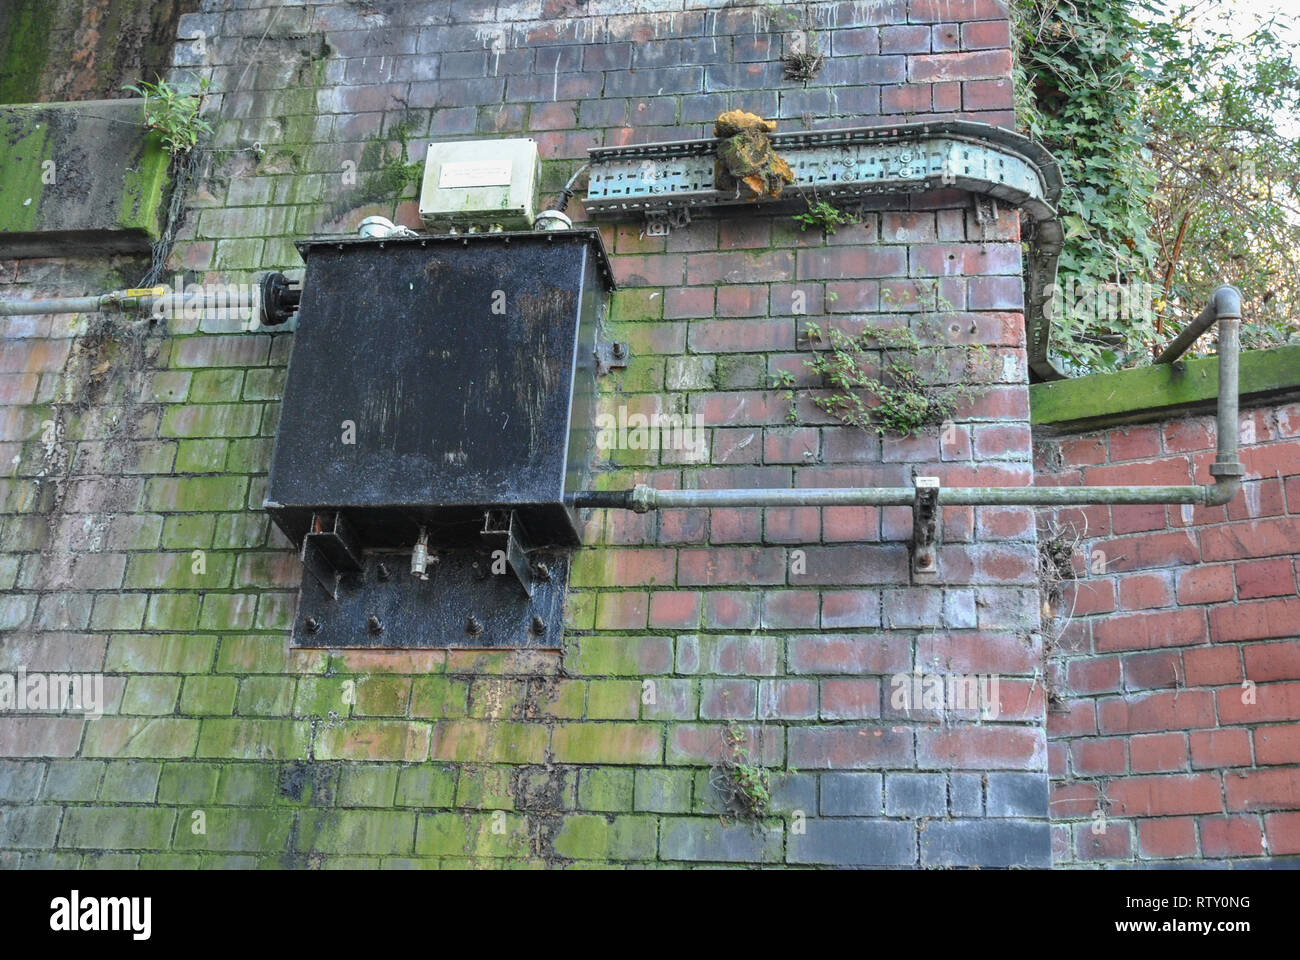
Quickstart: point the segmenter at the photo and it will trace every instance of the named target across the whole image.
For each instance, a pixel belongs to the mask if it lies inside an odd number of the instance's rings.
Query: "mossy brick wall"
[[[674,511],[596,514],[573,568],[564,653],[290,651],[300,564],[260,511],[291,332],[248,331],[232,320],[171,320],[164,329],[67,317],[20,318],[5,326],[0,462],[4,464],[0,669],[104,671],[110,698],[106,716],[0,716],[0,861],[6,865],[279,866],[714,864],[876,865],[1047,864],[1047,754],[1032,512],[1019,509],[947,508],[937,583],[909,584],[910,510],[862,508]],[[994,0],[807,3],[828,61],[811,84],[784,82],[779,58],[791,38],[754,5],[684,2],[380,2],[369,4],[207,4],[181,22],[175,65],[211,78],[210,114],[217,128],[170,265],[193,281],[248,282],[263,268],[302,269],[291,241],[383,212],[415,227],[415,189],[401,166],[399,135],[416,158],[426,138],[535,136],[548,191],[555,192],[594,145],[706,136],[717,112],[737,106],[780,119],[784,130],[953,116],[1011,125],[1007,17]],[[952,485],[1032,482],[1017,216],[977,224],[966,194],[947,192],[884,200],[828,239],[783,217],[734,212],[650,239],[631,223],[603,228],[621,288],[612,301],[612,334],[631,343],[631,365],[603,380],[604,409],[699,411],[709,430],[708,459],[690,464],[673,452],[617,451],[601,464],[603,485],[768,487],[908,484],[913,468]],[[806,323],[907,325],[940,341],[959,369],[968,343],[985,344],[995,382],[958,412],[955,431],[900,441],[841,427],[804,401],[792,426],[773,374],[807,377],[799,332]],[[998,720],[893,709],[888,677],[910,670],[1001,675]],[[723,822],[712,778],[728,721],[742,726],[759,760],[778,771],[770,815],[757,824]],[[85,292],[137,265],[21,260],[0,265],[6,295]]]
[[[1058,698],[1048,713],[1055,860],[1093,866],[1146,862],[1257,863],[1300,855],[1300,598],[1297,594],[1297,553],[1300,548],[1300,404],[1261,401],[1241,414],[1243,493],[1226,506],[1100,506],[1043,512],[1041,523],[1080,540],[1061,607],[1063,627],[1048,673]],[[1216,442],[1213,416],[1182,416],[1139,425],[1042,436],[1036,448],[1039,484],[1209,483]]]
[[[122,84],[154,80],[168,70],[180,15],[198,10],[201,0],[8,0],[0,6],[0,104],[111,99],[120,96]]]

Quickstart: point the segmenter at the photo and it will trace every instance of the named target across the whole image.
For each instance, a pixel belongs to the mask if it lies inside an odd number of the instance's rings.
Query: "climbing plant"
[[[1066,188],[1060,207],[1066,235],[1058,284],[1066,291],[1101,291],[1121,284],[1141,310],[1099,309],[1106,297],[1072,297],[1055,313],[1056,347],[1076,370],[1106,370],[1145,361],[1201,309],[1217,283],[1235,282],[1246,296],[1244,343],[1259,346],[1295,337],[1300,301],[1300,67],[1282,32],[1294,22],[1281,13],[1242,32],[1230,19],[1232,6],[1215,0],[1011,0],[1018,114],[1025,132],[1044,143],[1059,159]]]
[[[786,51],[781,58],[784,79],[807,83],[815,79],[826,62],[826,56],[821,47],[818,31],[813,27],[813,17],[807,4],[767,4],[764,9],[771,31],[786,31]]]
[[[1014,76],[1020,121],[1029,135],[1044,144],[1058,158],[1065,187],[1060,212],[1066,238],[1058,269],[1063,286],[1145,283],[1155,250],[1147,228],[1146,208],[1155,188],[1141,103],[1142,82],[1155,71],[1155,59],[1138,44],[1144,28],[1133,14],[1135,7],[1148,11],[1152,5],[1138,0],[1012,0],[1013,34],[1017,56]],[[1069,309],[1054,316],[1057,344],[1081,367],[1108,368],[1123,364],[1134,346],[1154,337],[1154,323],[1148,320],[1143,330],[1098,319]]]
[[[756,820],[766,815],[771,798],[771,775],[768,769],[754,762],[748,744],[748,738],[743,728],[733,722],[728,725],[723,734],[723,755],[712,779],[713,786],[721,793],[727,810],[739,818]]]
[[[814,227],[826,234],[834,234],[838,226],[850,224],[857,222],[857,215],[850,211],[842,209],[822,200],[814,203],[805,196],[806,212],[793,215],[794,221],[800,224],[800,228],[805,231],[810,227]]]

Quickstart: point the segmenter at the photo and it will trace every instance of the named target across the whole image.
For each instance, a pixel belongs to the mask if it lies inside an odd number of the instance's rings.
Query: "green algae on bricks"
[[[633,808],[634,788],[634,770],[612,767],[582,768],[580,775],[578,789],[578,807],[583,810],[602,812],[618,812],[629,811]]]
[[[358,716],[401,717],[406,715],[412,682],[409,677],[395,676],[370,676],[357,683],[355,712]]]
[[[0,167],[6,174],[0,181],[0,255],[41,256],[146,252],[161,236],[170,160],[157,135],[146,131],[141,101],[110,100],[0,106]]]
[[[205,673],[211,669],[216,648],[216,638],[207,636],[115,636],[110,640],[105,667],[109,672],[154,673]]]
[[[640,699],[642,691],[641,683],[636,680],[592,680],[589,685],[587,712],[587,718],[593,720],[636,720],[639,715]]]
[[[412,688],[410,704],[411,717],[441,719],[460,718],[465,716],[467,709],[469,686],[467,681],[444,677],[420,677],[415,679]]]
[[[546,726],[539,724],[507,723],[476,720],[447,720],[434,724],[431,759],[466,762],[496,762],[537,763],[544,761],[549,730]]]
[[[56,5],[45,0],[11,0],[0,12],[0,103],[22,103],[36,100],[41,92],[41,79],[50,51]]]
[[[569,639],[566,660],[570,673],[579,676],[627,676],[640,677],[671,672],[673,665],[673,640],[668,637],[622,637],[601,635],[577,637]]]
[[[199,811],[181,809],[174,846],[178,850],[209,850],[227,852],[282,852],[286,847],[292,822],[292,812],[281,809],[262,810],[256,809],[238,810],[216,808]],[[195,813],[202,814],[203,832],[197,832],[194,828],[198,822]]]
[[[255,759],[289,759],[306,757],[310,737],[310,723],[284,720],[204,719],[199,737],[197,755],[202,758]]]
[[[215,764],[198,763],[187,761],[173,761],[165,764],[158,784],[157,799],[159,803],[194,804],[204,804],[215,800],[221,767]]]
[[[455,798],[455,807],[494,810],[515,810],[515,793],[512,786],[512,767],[474,764],[461,767]]]
[[[322,811],[309,809],[301,812],[299,821],[298,850],[304,852],[395,855],[412,853],[415,841],[416,815],[412,812],[366,811]]]
[[[180,713],[186,715],[228,717],[233,714],[238,690],[238,680],[234,677],[208,676],[190,676],[185,678],[180,700]]]
[[[388,808],[394,806],[393,800],[400,771],[394,764],[360,763],[345,765],[340,773],[336,801],[336,806],[349,808],[358,807]]]
[[[364,721],[353,720],[333,725],[326,725],[317,734],[314,750],[315,758],[322,760],[354,760],[423,761],[429,758],[430,724],[402,721]]]
[[[655,858],[657,841],[657,819],[649,816],[622,816],[610,818],[593,814],[578,814],[565,817],[552,845],[555,853],[564,858],[583,860],[651,860]]]
[[[600,722],[559,724],[551,740],[555,761],[563,763],[637,764],[658,763],[663,759],[663,728],[660,724]]]
[[[170,847],[177,811],[168,808],[124,807],[99,808],[91,807],[72,807],[65,812],[59,840],[61,846],[76,849],[107,850],[120,849],[152,849],[161,850]]]
[[[116,717],[101,717],[92,720],[87,724],[83,754],[89,757],[103,757],[145,759],[173,759],[193,756],[200,736],[200,720],[159,717],[134,718]]]
[[[631,322],[658,321],[662,319],[664,298],[663,291],[656,288],[615,290],[612,294],[610,313],[619,322]]]
[[[450,765],[422,764],[417,766],[407,767],[400,770],[396,786],[395,805],[401,807],[407,806],[424,808],[453,806],[456,789],[457,768]]]
[[[294,715],[301,717],[329,717],[333,719],[346,718],[351,715],[353,696],[352,692],[355,681],[347,677],[304,677],[299,680],[293,708]]]

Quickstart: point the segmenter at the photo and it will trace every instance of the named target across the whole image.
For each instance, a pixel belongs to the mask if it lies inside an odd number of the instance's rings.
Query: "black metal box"
[[[485,510],[513,510],[534,545],[577,546],[581,531],[577,513],[565,505],[565,496],[583,487],[591,444],[597,327],[612,280],[598,232],[591,229],[525,233],[491,233],[375,240],[307,240],[298,245],[307,266],[269,480],[266,509],[286,535],[300,545],[316,514],[344,515],[360,549],[409,549],[424,526],[437,546],[473,542],[482,535]]]

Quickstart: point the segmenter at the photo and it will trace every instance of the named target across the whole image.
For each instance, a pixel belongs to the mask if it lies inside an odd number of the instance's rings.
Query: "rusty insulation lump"
[[[738,109],[719,114],[715,122],[714,135],[720,139],[715,168],[716,187],[721,190],[735,189],[740,197],[751,200],[779,197],[785,184],[794,182],[794,174],[788,163],[773,151],[769,134],[776,130],[777,123]]]

